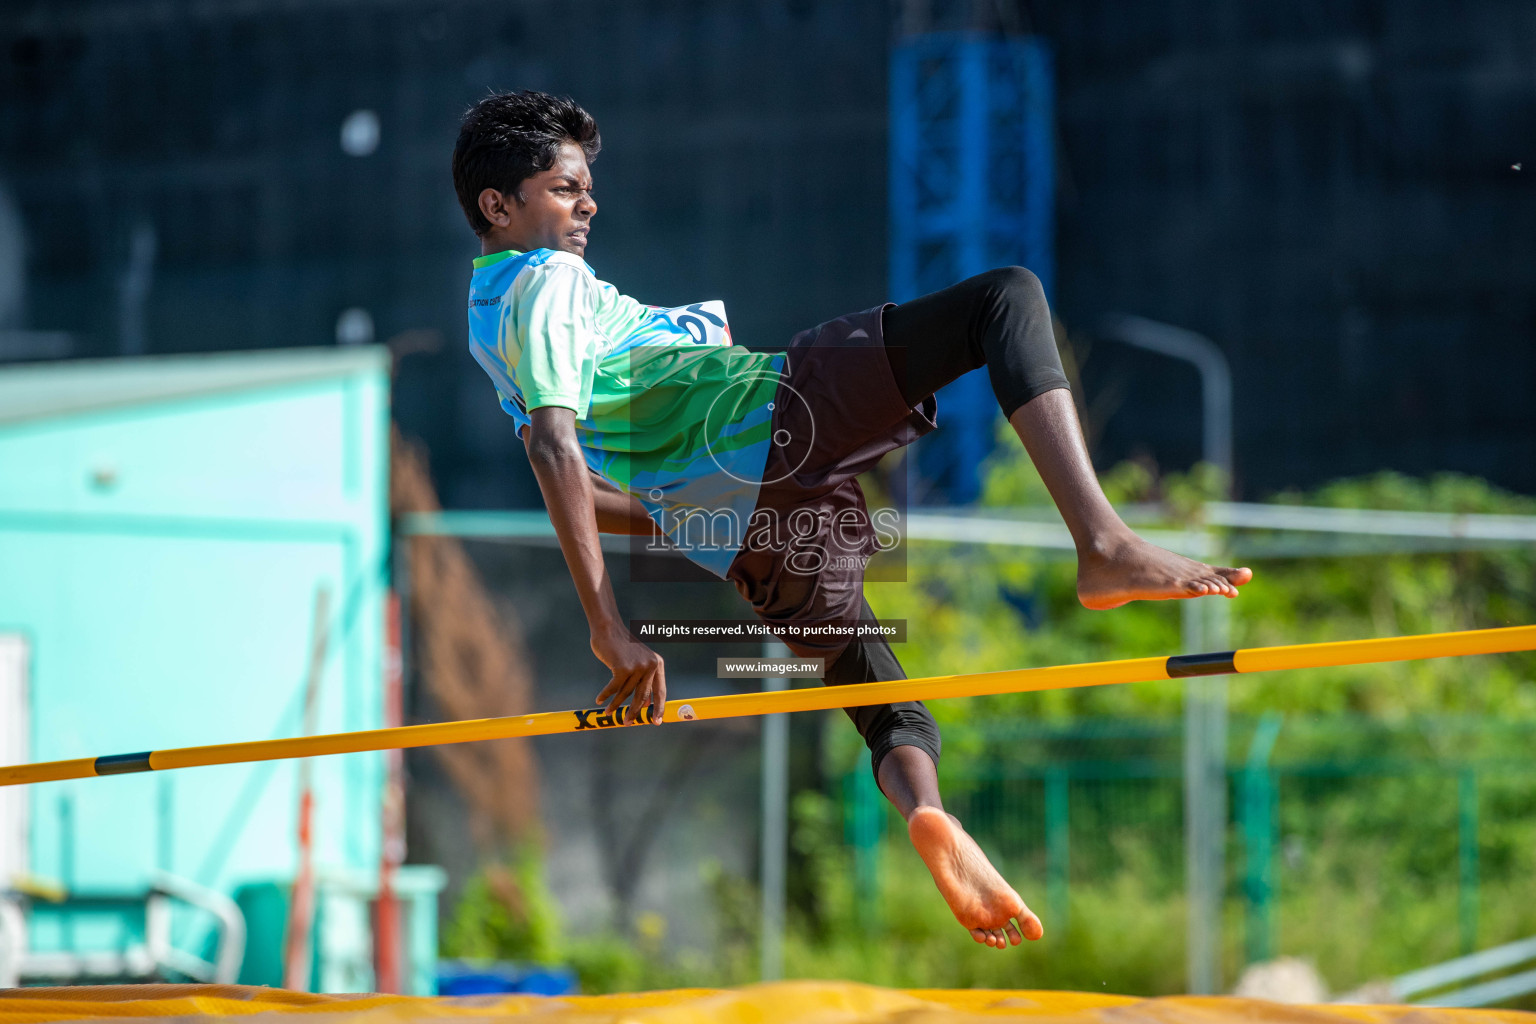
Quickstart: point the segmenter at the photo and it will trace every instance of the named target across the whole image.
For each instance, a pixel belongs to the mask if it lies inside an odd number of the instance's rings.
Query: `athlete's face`
[[[515,195],[505,196],[492,189],[485,190],[480,196],[481,208],[493,226],[509,247],[522,251],[547,248],[582,256],[586,248],[591,221],[597,209],[592,193],[592,179],[585,156],[579,146],[568,142],[560,145],[551,168],[522,181]]]

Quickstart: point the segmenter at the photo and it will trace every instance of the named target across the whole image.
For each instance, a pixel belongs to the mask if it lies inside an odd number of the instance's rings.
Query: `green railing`
[[[1486,789],[1493,784],[1502,795],[1498,828],[1504,849],[1511,827],[1536,836],[1536,723],[1457,719],[1389,724],[1362,719],[1289,719],[1275,713],[1235,724],[1228,773],[1228,842],[1238,856],[1223,887],[1242,908],[1244,960],[1255,963],[1279,955],[1278,920],[1289,843],[1343,850],[1346,860],[1352,843],[1389,842],[1402,863],[1359,864],[1361,871],[1400,871],[1430,878],[1440,890],[1455,885],[1459,947],[1466,953],[1477,948],[1483,896]],[[1099,722],[976,731],[960,739],[971,752],[947,761],[941,770],[947,804],[990,853],[1045,884],[1046,906],[1057,925],[1066,924],[1073,885],[1089,884],[1117,869],[1116,841],[1133,840],[1149,853],[1159,878],[1182,879],[1184,838],[1182,768],[1177,723]],[[874,912],[879,888],[879,845],[895,820],[862,764],[843,779],[844,820],[859,899]],[[977,741],[999,754],[977,756]]]

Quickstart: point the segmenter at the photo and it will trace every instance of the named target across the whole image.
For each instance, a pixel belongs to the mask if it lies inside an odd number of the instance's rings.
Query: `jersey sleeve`
[[[553,405],[572,409],[579,418],[588,414],[600,340],[596,319],[596,283],[583,268],[554,260],[522,272],[513,288],[518,292],[510,306],[515,312],[506,328],[514,337],[506,339],[516,348],[516,380],[528,410]]]

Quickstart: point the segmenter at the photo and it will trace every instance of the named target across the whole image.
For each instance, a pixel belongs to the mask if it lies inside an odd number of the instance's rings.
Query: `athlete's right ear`
[[[478,205],[482,214],[491,225],[498,228],[505,228],[510,225],[513,214],[513,204],[521,205],[521,198],[507,195],[494,188],[486,188],[478,195]]]

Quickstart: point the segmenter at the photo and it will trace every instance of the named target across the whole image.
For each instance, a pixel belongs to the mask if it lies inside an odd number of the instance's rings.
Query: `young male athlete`
[[[854,313],[803,332],[780,354],[733,347],[723,306],[716,301],[669,309],[646,306],[597,278],[583,259],[596,209],[589,164],[601,145],[594,119],[570,100],[527,91],[488,97],[465,114],[453,157],[455,191],[481,244],[468,293],[470,346],[518,427],[591,628],[591,648],[613,675],[596,699],[610,711],[627,701],[626,721],[659,721],[666,695],[663,659],[631,634],[616,604],[599,545],[598,532],[658,535],[719,576],[730,579],[765,622],[803,631],[785,641],[798,655],[826,657],[825,684],[906,678],[883,639],[845,640],[849,627],[874,619],[862,597],[863,563],[880,545],[880,523],[872,521],[855,478],[885,455],[936,427],[934,392],[966,371],[985,366],[1002,409],[1043,478],[1077,545],[1079,598],[1086,607],[1105,610],[1132,601],[1236,594],[1250,570],[1208,566],[1150,545],[1132,533],[1110,506],[1096,481],[1058,356],[1044,295],[1033,274],[1016,267],[992,271],[911,302]],[[941,737],[927,708],[913,701],[847,711],[869,746],[878,786],[907,821],[910,838],[953,912],[976,941],[998,948],[1043,935],[1041,923],[942,804],[936,777]]]

